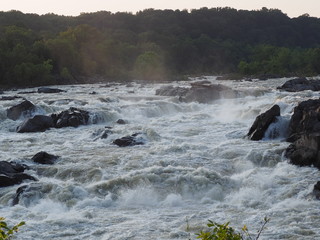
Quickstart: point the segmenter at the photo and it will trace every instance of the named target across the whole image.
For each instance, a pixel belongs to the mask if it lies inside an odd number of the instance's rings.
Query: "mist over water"
[[[235,99],[220,99],[210,104],[188,103],[179,102],[178,97],[161,97],[155,95],[155,90],[166,84],[134,83],[128,86],[118,84],[107,88],[102,84],[87,85],[57,86],[67,92],[56,94],[20,94],[37,106],[37,114],[49,114],[74,107],[91,112],[91,124],[74,128],[51,129],[40,133],[16,133],[15,129],[23,120],[13,121],[6,117],[6,109],[21,102],[21,99],[0,102],[0,146],[1,160],[19,162],[30,166],[28,172],[40,181],[21,183],[29,186],[21,196],[19,204],[12,206],[12,198],[19,185],[0,189],[0,214],[13,224],[23,220],[27,223],[17,235],[17,239],[138,239],[196,239],[195,233],[202,229],[209,219],[222,223],[230,221],[230,225],[240,229],[245,223],[254,234],[258,230],[265,215],[271,219],[260,239],[320,239],[320,225],[319,203],[311,194],[314,184],[319,180],[320,174],[318,170],[308,167],[301,168],[288,164],[282,153],[289,144],[284,141],[289,118],[298,102],[311,98],[319,98],[318,93],[309,92],[295,93],[280,92],[275,89],[287,79],[276,79],[253,82],[225,81],[219,82],[235,89],[251,93]],[[281,109],[281,119],[270,127],[264,139],[258,143],[244,138],[256,116],[270,108],[277,103]],[[139,132],[144,145],[122,148],[112,144],[113,140]],[[31,157],[41,150],[62,157],[53,165],[41,165],[31,162]],[[107,138],[100,138],[107,127],[112,127]],[[123,118],[128,124],[120,125],[115,122]],[[186,86],[191,82],[179,82],[174,85]],[[206,77],[210,82],[217,83],[214,77]],[[271,136],[276,132],[279,136],[271,141]],[[5,95],[15,95],[17,92],[5,92]]]

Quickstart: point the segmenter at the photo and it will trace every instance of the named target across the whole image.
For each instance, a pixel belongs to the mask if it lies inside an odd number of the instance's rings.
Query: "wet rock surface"
[[[28,117],[36,110],[36,106],[29,101],[27,100],[24,101],[17,105],[9,108],[8,110],[7,108],[7,117],[13,120],[17,120],[21,117]]]
[[[182,87],[166,86],[156,90],[156,95],[165,96],[178,96],[180,101],[185,102],[193,102],[193,101],[201,103],[209,103],[215,100],[222,98],[234,98],[238,96],[238,92],[226,86],[219,84],[212,84],[206,81],[202,81],[200,82],[196,82],[192,83],[190,88]]]
[[[27,166],[19,164],[4,161],[0,161],[0,187],[5,187],[10,186],[21,183],[25,180],[31,180],[35,181],[36,179],[30,175],[24,173],[24,172],[27,168]]]
[[[41,115],[37,115],[33,117],[25,120],[21,125],[19,125],[16,131],[19,133],[32,132],[40,132],[45,131],[50,128],[54,127],[54,123],[52,118],[49,116]]]
[[[280,116],[280,108],[278,105],[274,105],[272,108],[263,113],[256,117],[256,118],[247,135],[251,141],[252,140],[257,141],[262,139],[264,137],[265,133],[270,125],[272,123],[276,122],[278,117]]]
[[[71,108],[68,110],[60,112],[62,113],[56,114],[52,114],[51,117],[52,118],[54,123],[54,127],[58,128],[69,127],[77,127],[80,125],[84,125],[88,124],[89,118],[89,112],[75,108]]]
[[[120,147],[125,147],[139,145],[143,145],[144,143],[143,139],[138,137],[138,136],[142,134],[138,133],[135,133],[130,136],[127,136],[114,140],[113,143],[114,144]]]
[[[57,93],[64,92],[66,91],[57,88],[41,87],[42,88],[38,88],[37,92],[40,93]]]
[[[286,82],[281,86],[277,88],[284,91],[292,92],[296,92],[308,90],[315,91],[320,91],[320,80],[309,80],[306,78],[297,78],[289,80]]]
[[[60,156],[56,156],[43,151],[39,152],[33,156],[31,160],[34,162],[42,164],[46,164],[51,165],[55,163],[55,162],[59,157]]]

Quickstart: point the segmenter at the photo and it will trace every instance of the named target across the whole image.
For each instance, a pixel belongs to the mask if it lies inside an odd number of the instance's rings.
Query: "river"
[[[90,111],[93,124],[72,128],[51,129],[41,133],[16,133],[15,129],[23,120],[14,121],[6,118],[6,109],[21,102],[21,99],[0,102],[0,155],[2,161],[15,161],[31,166],[26,172],[40,180],[36,182],[26,181],[19,185],[0,189],[0,213],[11,225],[22,221],[27,222],[16,235],[18,239],[43,240],[110,239],[117,240],[132,239],[136,240],[159,239],[163,240],[186,239],[196,239],[196,235],[206,224],[208,219],[221,223],[229,222],[234,228],[239,229],[245,224],[254,235],[259,229],[265,216],[271,219],[259,239],[320,239],[320,202],[312,196],[313,185],[320,179],[320,173],[316,168],[292,166],[282,155],[288,144],[284,139],[284,133],[279,138],[271,140],[266,136],[262,141],[250,141],[245,137],[256,116],[276,104],[280,106],[283,119],[276,127],[284,132],[293,108],[301,101],[319,97],[319,93],[308,91],[297,93],[280,92],[275,88],[284,83],[286,79],[276,79],[264,81],[219,81],[214,77],[205,77],[209,82],[224,84],[237,90],[250,91],[249,95],[233,99],[219,99],[209,104],[189,103],[180,102],[177,97],[155,96],[155,90],[167,84],[135,82],[131,84],[104,84],[55,86],[67,92],[52,94],[19,94],[15,91],[7,91],[4,95],[16,95],[23,96],[37,106],[37,114],[48,114],[74,107]],[[116,139],[139,132],[145,144],[131,147],[119,147],[111,143]],[[31,157],[41,150],[62,157],[53,165],[42,165],[31,162]],[[29,191],[22,194],[19,204],[12,206],[12,199],[17,188],[23,185],[30,185]],[[177,86],[187,86],[193,80],[171,83]],[[116,124],[117,119],[124,119],[128,124]],[[101,139],[101,134],[108,129],[108,137]],[[25,89],[22,91],[32,91],[36,89]]]

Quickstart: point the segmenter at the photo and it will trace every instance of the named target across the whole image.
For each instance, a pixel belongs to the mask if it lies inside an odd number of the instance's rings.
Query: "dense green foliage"
[[[107,79],[130,79],[134,78],[155,80],[190,74],[206,74],[237,73],[245,75],[270,74],[285,75],[315,75],[320,73],[320,19],[304,15],[297,18],[290,18],[279,10],[264,8],[258,11],[250,11],[227,8],[203,8],[197,10],[187,11],[159,10],[149,9],[135,13],[112,13],[104,11],[93,13],[84,13],[76,17],[69,17],[50,14],[42,15],[26,14],[16,11],[0,12],[0,85],[9,86],[21,86],[75,82],[80,79],[101,76]]]
[[[0,217],[0,240],[7,240],[11,239],[14,233],[18,231],[19,227],[25,225],[25,222],[21,222],[18,224],[12,227],[8,227],[7,223],[6,223],[4,218]]]

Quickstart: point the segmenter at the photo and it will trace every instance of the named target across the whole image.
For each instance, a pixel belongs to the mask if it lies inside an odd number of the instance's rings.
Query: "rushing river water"
[[[127,239],[141,240],[154,239],[195,239],[196,235],[206,224],[208,219],[221,223],[230,221],[230,225],[238,229],[246,224],[252,233],[257,232],[265,216],[271,219],[259,239],[320,239],[320,202],[312,196],[313,185],[320,179],[320,172],[314,168],[291,166],[282,155],[288,144],[281,138],[274,140],[251,141],[244,138],[256,116],[276,104],[280,105],[283,118],[276,127],[284,132],[294,106],[302,100],[319,97],[319,93],[307,91],[299,93],[289,93],[276,90],[286,79],[248,82],[225,81],[221,83],[236,89],[250,91],[252,95],[235,99],[220,99],[209,104],[183,103],[176,97],[155,96],[155,90],[165,84],[134,83],[129,85],[104,86],[106,84],[57,86],[67,92],[55,94],[19,94],[38,106],[38,114],[48,114],[76,107],[93,113],[91,117],[99,123],[72,128],[51,129],[40,133],[16,133],[15,129],[23,120],[14,121],[6,118],[6,109],[21,102],[21,99],[0,102],[0,160],[24,163],[31,167],[27,173],[38,178],[37,182],[27,181],[19,185],[0,189],[0,213],[11,225],[20,221],[27,221],[17,235],[17,239],[47,240],[106,239],[122,240]],[[142,133],[144,145],[121,148],[111,143],[117,138],[137,133]],[[43,165],[32,163],[30,158],[40,150],[62,157],[53,165]],[[12,199],[18,186],[30,184],[30,190],[21,195],[20,203],[12,207]],[[107,126],[113,128],[106,139],[99,138]],[[115,123],[119,118],[129,122],[124,125]],[[172,83],[183,87],[190,82]],[[207,77],[208,81],[219,82],[213,77]],[[14,95],[18,92],[5,92],[5,95]],[[35,89],[24,89],[29,92]]]

